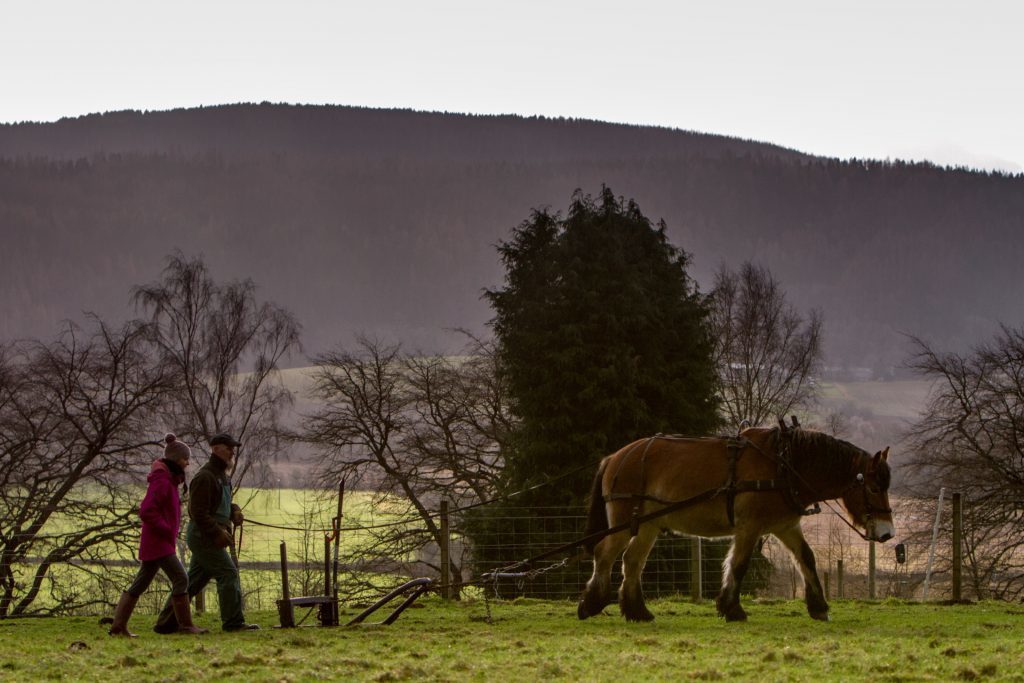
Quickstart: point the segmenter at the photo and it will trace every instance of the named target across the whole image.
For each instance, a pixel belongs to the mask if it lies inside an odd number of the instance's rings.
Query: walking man
[[[251,630],[258,629],[259,625],[246,623],[243,615],[241,587],[238,569],[227,549],[233,542],[233,525],[242,524],[243,516],[239,507],[232,502],[232,490],[229,475],[234,461],[235,449],[241,445],[231,435],[221,433],[209,439],[212,455],[208,463],[199,470],[192,480],[190,489],[189,510],[190,519],[186,533],[186,542],[192,554],[188,570],[188,593],[190,598],[196,595],[212,580],[216,581],[222,628],[226,631]],[[154,630],[158,633],[172,633],[179,629],[172,606],[168,603],[160,613]]]

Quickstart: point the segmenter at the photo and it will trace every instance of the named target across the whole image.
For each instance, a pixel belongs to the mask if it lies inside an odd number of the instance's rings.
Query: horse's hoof
[[[828,612],[824,612],[820,613],[811,613],[810,615],[813,619],[826,622],[830,621],[830,616]]]
[[[730,610],[723,615],[727,622],[745,622],[747,619],[747,614],[742,608],[738,607],[737,608]]]
[[[648,611],[640,614],[636,614],[624,615],[628,623],[629,622],[650,622],[654,620],[655,616]]]
[[[620,605],[620,610],[624,618],[629,622],[648,622],[653,621],[655,617],[646,607],[645,604],[628,606]]]
[[[723,597],[719,596],[715,599],[716,610],[719,616],[726,617],[729,611],[729,606],[727,601]]]

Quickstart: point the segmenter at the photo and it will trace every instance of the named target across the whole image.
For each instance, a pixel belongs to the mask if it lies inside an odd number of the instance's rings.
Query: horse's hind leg
[[[813,552],[807,543],[798,524],[783,532],[774,534],[787,548],[792,554],[803,576],[805,589],[805,600],[809,614],[812,618],[825,621],[829,620],[829,606],[826,600],[816,569],[816,564]]]
[[[723,565],[723,580],[722,587],[716,602],[718,612],[728,621],[744,621],[748,618],[740,603],[739,599],[741,582],[747,570],[754,547],[761,535],[754,531],[737,529],[731,546]]]
[[[594,550],[593,573],[584,590],[578,605],[577,615],[580,620],[600,613],[606,606],[612,602],[611,589],[611,572],[615,561],[622,553],[629,539],[628,534],[624,531],[607,536],[598,543]]]
[[[622,559],[622,567],[623,579],[619,593],[620,610],[627,621],[652,621],[655,617],[646,607],[641,584],[641,576],[648,556],[658,536],[659,529],[650,524],[641,526],[637,535],[631,538]]]

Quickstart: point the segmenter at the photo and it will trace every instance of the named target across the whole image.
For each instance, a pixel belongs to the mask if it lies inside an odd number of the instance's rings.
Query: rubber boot
[[[115,611],[112,624],[108,632],[112,636],[120,635],[135,638],[136,634],[130,632],[127,628],[127,624],[139,599],[127,592],[123,592],[117,605]]]
[[[176,620],[178,624],[178,633],[195,634],[207,633],[209,629],[203,629],[195,626],[192,621],[190,606],[190,602],[188,594],[182,594],[180,595],[172,595],[171,600]]]

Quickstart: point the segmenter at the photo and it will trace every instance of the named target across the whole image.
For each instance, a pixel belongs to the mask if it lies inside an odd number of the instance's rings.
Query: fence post
[[[450,573],[449,566],[450,548],[449,525],[449,504],[447,500],[442,500],[440,504],[440,571],[441,597],[446,600],[450,599]]]
[[[691,580],[691,598],[693,602],[700,602],[702,598],[702,549],[701,538],[696,536],[691,538],[691,556],[690,560]]]
[[[957,601],[962,600],[962,494],[958,492],[953,494],[952,500],[953,514],[952,553],[952,600]]]
[[[824,591],[826,600],[831,599],[830,582],[830,571],[826,571],[823,573]]]
[[[290,601],[291,596],[290,591],[288,573],[286,543],[282,540],[279,547],[281,565],[282,585],[282,599],[279,604],[279,614],[282,627],[294,627],[294,611]]]
[[[323,596],[332,596],[331,579],[331,534],[325,534],[325,546],[324,569],[324,589]]]
[[[843,559],[837,559],[837,598],[844,598],[844,563]]]
[[[868,598],[872,600],[876,599],[876,543],[873,541],[869,541],[868,574]]]
[[[929,594],[930,581],[938,536],[944,496],[945,494],[945,487],[940,487],[937,505],[935,521],[934,522],[929,553],[924,582],[922,600],[927,602]]]

